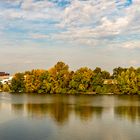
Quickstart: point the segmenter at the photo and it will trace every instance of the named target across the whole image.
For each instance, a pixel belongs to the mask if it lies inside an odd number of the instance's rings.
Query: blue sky
[[[83,66],[87,66],[94,69],[97,66],[110,71],[115,67],[121,66],[126,67],[132,66],[139,67],[140,65],[140,18],[140,7],[139,9],[140,1],[138,0],[1,0],[0,5],[0,71],[4,71],[14,73],[14,72],[28,70],[36,68],[40,68],[47,69],[54,65],[58,61],[63,61],[68,64],[72,70],[76,69]]]

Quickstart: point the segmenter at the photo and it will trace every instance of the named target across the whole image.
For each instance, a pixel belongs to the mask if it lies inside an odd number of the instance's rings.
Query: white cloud
[[[134,4],[129,7],[124,8],[119,10],[116,6],[114,0],[113,2],[108,0],[100,1],[101,0],[96,1],[92,1],[92,0],[81,2],[77,0],[73,0],[71,5],[64,10],[64,15],[62,16],[62,20],[57,26],[68,30],[65,31],[58,35],[54,35],[54,37],[64,40],[71,40],[83,42],[95,42],[92,44],[96,44],[98,46],[102,44],[101,42],[107,43],[103,41],[107,39],[107,42],[113,44],[112,40],[108,41],[110,36],[111,37],[115,37],[120,35],[124,35],[124,37],[135,34],[139,34],[140,30],[140,22],[138,19],[138,15],[140,15],[139,7],[137,4],[139,3],[134,2]],[[120,43],[124,41],[123,39],[122,39]],[[124,3],[125,2],[121,2],[120,4]],[[119,43],[118,39],[116,42]]]
[[[100,20],[102,21],[102,25],[98,27],[97,26],[97,31],[102,32],[100,33],[106,35],[110,34],[108,35],[113,34],[115,35],[118,34],[123,30],[125,29],[123,28],[126,28],[130,21],[131,20],[127,17],[122,17],[118,18],[114,21],[110,21],[107,17],[104,17]]]
[[[0,0],[0,5],[3,1],[4,5],[0,6],[0,39],[1,37],[0,46],[0,50],[1,54],[0,57],[2,61],[0,65],[4,68],[6,63],[8,70],[17,69],[17,65],[19,64],[19,69],[23,69],[39,67],[43,66],[44,67],[49,64],[52,65],[58,60],[67,61],[73,65],[78,66],[85,65],[93,67],[93,66],[98,65],[102,66],[105,68],[115,67],[117,65],[138,65],[138,61],[140,60],[139,53],[136,49],[140,49],[140,19],[139,21],[140,13],[140,0],[133,0],[133,5],[126,7],[122,7],[116,6],[115,0],[71,0],[71,3],[65,7],[58,7],[56,3],[51,2],[50,0],[42,0],[38,1],[34,0]],[[119,4],[123,4],[127,1],[121,0]],[[86,47],[87,46],[93,46],[91,47]],[[131,54],[126,54],[129,52]]]
[[[0,9],[0,16],[3,18],[9,19],[12,20],[10,19],[22,18],[24,20],[31,20],[48,19],[56,19],[60,18],[60,13],[59,9],[55,7],[55,5],[51,2],[47,1],[49,0],[43,1],[39,1],[27,0],[23,0],[21,3],[20,9],[12,8],[6,8]],[[8,1],[12,4],[14,2],[10,1]]]
[[[116,6],[115,1],[105,0],[99,0],[95,1],[91,0],[86,1],[72,0],[70,5],[63,9],[59,8],[53,3],[47,0],[41,1],[23,0],[21,5],[21,9],[19,10],[13,8],[7,9],[0,9],[0,16],[4,18],[12,20],[20,18],[24,21],[29,20],[33,20],[37,21],[42,20],[49,20],[47,21],[54,20],[59,23],[51,26],[44,22],[44,29],[38,25],[39,29],[45,31],[45,27],[52,28],[56,30],[63,30],[60,32],[54,32],[49,35],[46,35],[47,31],[43,34],[38,33],[34,34],[32,33],[28,36],[35,39],[43,39],[48,38],[53,41],[56,40],[71,42],[90,46],[109,45],[115,43],[110,38],[114,38],[120,35],[126,36],[133,35],[139,34],[140,30],[140,22],[139,18],[140,14],[139,6],[140,2],[139,0],[134,0],[132,5],[129,7],[120,9]],[[124,44],[124,48],[138,48],[136,44],[134,44],[126,43],[128,44],[122,43],[126,40],[120,39],[115,42],[119,44]],[[35,26],[33,24],[27,24],[26,27],[27,29]],[[126,1],[122,1],[118,4],[124,3]],[[21,25],[21,28],[25,26]],[[34,28],[31,29],[34,30]]]
[[[77,42],[84,45],[97,46],[102,45],[100,46],[107,44],[105,43],[109,43],[109,38],[107,37],[115,36],[120,34],[126,29],[128,24],[129,24],[130,21],[131,20],[126,17],[122,18],[122,17],[115,20],[116,21],[112,21],[108,19],[106,18],[108,17],[103,17],[101,20],[101,25],[97,25],[96,28],[88,27],[71,27],[67,28],[67,31],[63,32],[62,33],[53,35],[53,38],[56,39],[65,40]],[[110,41],[112,45],[112,40],[110,40]]]
[[[121,44],[121,47],[127,49],[133,49],[140,48],[140,41],[133,41],[129,42],[125,42]]]

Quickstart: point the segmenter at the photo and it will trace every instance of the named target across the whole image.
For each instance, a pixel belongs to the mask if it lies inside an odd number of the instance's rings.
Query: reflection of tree
[[[68,104],[65,104],[61,102],[59,103],[58,101],[57,103],[51,104],[48,105],[48,109],[49,115],[55,119],[55,121],[61,124],[67,121],[69,117],[71,109],[70,109]]]
[[[61,125],[67,122],[68,122],[69,118],[71,114],[76,115],[80,119],[86,121],[90,119],[94,116],[98,116],[99,117],[102,115],[103,107],[97,106],[93,106],[93,98],[90,97],[92,96],[76,96],[78,97],[73,96],[69,96],[69,97],[61,95],[62,96],[56,95],[54,96],[48,96],[48,98],[43,100],[39,98],[38,99],[39,102],[37,103],[19,104],[12,104],[11,107],[14,113],[18,113],[19,114],[21,112],[28,116],[30,118],[39,118],[39,119],[48,117],[48,116],[50,117],[56,122]],[[94,102],[95,104],[99,102],[99,99],[101,102],[101,99],[96,98],[95,102]],[[43,101],[45,103],[40,103]]]
[[[47,115],[51,116],[56,122],[60,123],[60,124],[65,122],[66,121],[67,121],[69,114],[70,109],[68,109],[68,105],[67,104],[56,102],[58,103],[44,104],[27,104],[26,108],[27,108],[28,115],[30,115],[32,117],[45,117]]]
[[[87,106],[79,106],[75,107],[75,113],[79,116],[81,120],[86,120],[86,121],[91,118],[92,118],[93,115],[96,115],[101,116],[103,109],[103,107],[99,107]]]
[[[19,115],[24,113],[24,104],[11,104],[11,108],[14,113]]]
[[[29,103],[31,104],[26,104],[27,115],[30,117],[32,117],[35,118],[33,117],[40,118],[45,117],[47,113],[47,104],[37,104]]]
[[[120,107],[115,107],[115,114],[119,116],[120,117],[126,118],[127,119],[133,121],[139,120],[140,122],[140,106],[118,106]]]
[[[65,103],[59,102],[55,102],[57,103],[45,104],[27,104],[27,109],[28,115],[32,116],[33,117],[43,117],[47,115],[47,114],[53,118],[57,123],[62,124],[68,121],[69,115],[70,115],[72,111],[73,112],[83,120],[89,120],[87,119],[92,118],[93,114],[100,116],[101,116],[101,114],[103,110],[103,108],[101,107],[85,106],[77,106],[77,105],[72,107],[69,105]]]

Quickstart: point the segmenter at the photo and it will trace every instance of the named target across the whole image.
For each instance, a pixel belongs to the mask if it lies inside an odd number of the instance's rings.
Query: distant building
[[[10,83],[11,79],[12,81],[12,75],[11,77],[9,73],[1,72],[0,73],[0,81],[2,84],[6,83]]]
[[[2,80],[7,78],[11,75],[9,73],[1,72],[0,73],[0,80]]]
[[[115,85],[113,84],[118,84],[117,80],[113,79],[105,79],[103,84],[108,85],[113,85],[111,84]]]
[[[0,71],[0,76],[11,75],[9,73],[1,72]]]

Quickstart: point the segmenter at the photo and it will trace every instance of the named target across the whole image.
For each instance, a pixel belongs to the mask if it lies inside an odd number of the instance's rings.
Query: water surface
[[[140,140],[140,96],[109,96],[105,95],[99,96],[81,95],[77,96],[73,95],[43,95],[29,94],[31,95],[23,94],[15,94],[1,93],[0,96],[0,140]]]

